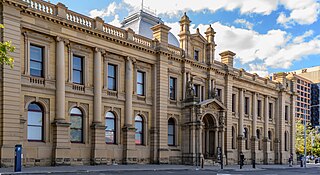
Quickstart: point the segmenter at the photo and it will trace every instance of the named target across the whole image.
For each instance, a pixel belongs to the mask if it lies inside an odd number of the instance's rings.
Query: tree
[[[10,52],[14,52],[15,48],[15,47],[11,45],[11,41],[3,41],[5,42],[0,42],[0,64],[4,65],[2,64],[9,65],[12,69],[13,67],[14,59],[10,56],[9,55]],[[4,26],[5,25],[0,24],[0,29],[3,30]]]
[[[320,156],[320,138],[319,134],[316,129],[313,128],[309,126],[307,126],[306,131],[306,147],[307,155],[315,155]],[[296,123],[296,146],[295,144],[297,154],[304,154],[304,126],[301,120],[297,120]],[[312,143],[313,141],[313,145]]]

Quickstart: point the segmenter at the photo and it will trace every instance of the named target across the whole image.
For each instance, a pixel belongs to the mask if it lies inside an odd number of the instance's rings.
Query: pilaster
[[[164,52],[160,50],[158,53],[157,57],[157,80],[156,78],[157,84],[157,102],[156,106],[157,114],[156,112],[157,127],[159,130],[158,140],[159,146],[159,163],[169,163],[168,145],[167,138],[167,113],[168,91],[168,61],[168,57]]]
[[[123,143],[124,141],[123,148],[123,158],[122,163],[125,164],[136,164],[137,162],[137,155],[135,145],[135,128],[133,127],[124,127],[123,129],[122,127],[123,135]]]
[[[52,123],[53,129],[53,158],[52,163],[54,166],[65,165],[70,165],[71,163],[70,159],[71,155],[71,146],[69,133],[69,129],[70,123],[63,121],[56,120],[56,121]]]
[[[0,90],[0,121],[1,119],[0,128],[0,151],[1,167],[12,166],[14,165],[14,152],[15,144],[21,144],[22,142],[23,130],[21,130],[21,125],[20,120],[22,119],[21,112],[21,101],[23,101],[23,97],[21,95],[21,67],[22,63],[21,56],[21,45],[22,41],[21,32],[21,17],[19,8],[12,5],[8,4],[8,1],[2,1],[0,6],[1,20],[0,22],[6,27],[3,29],[1,29],[0,35],[1,41],[11,41],[12,46],[15,46],[15,51],[9,55],[14,58],[14,67],[12,68],[7,65],[1,65]]]
[[[105,126],[100,123],[95,123],[91,125],[91,129],[92,135],[91,140],[92,144],[91,151],[91,164],[94,165],[106,164],[107,163],[106,158],[105,147],[104,147],[106,143],[105,144],[105,139],[102,138],[105,138]]]

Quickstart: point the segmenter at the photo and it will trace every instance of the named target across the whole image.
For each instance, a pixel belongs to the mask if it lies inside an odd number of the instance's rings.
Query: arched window
[[[288,137],[289,139],[288,134],[288,133],[286,130],[285,135],[285,151],[288,151],[289,144],[288,143]]]
[[[256,132],[256,134],[258,142],[258,150],[261,150],[261,134],[259,129],[257,129]]]
[[[80,109],[78,108],[73,108],[71,111],[70,116],[70,120],[71,124],[70,129],[70,141],[73,142],[78,143],[82,143],[83,141],[83,115]]]
[[[107,112],[105,119],[105,139],[106,143],[108,143],[115,144],[116,142],[116,122],[114,113],[110,112]]]
[[[44,114],[42,108],[36,103],[30,103],[28,107],[28,117],[27,135],[27,139],[30,141],[43,141],[43,118]]]
[[[143,118],[141,116],[137,115],[135,118],[135,130],[136,128],[135,135],[135,143],[138,145],[142,145],[144,140],[143,141],[144,133],[143,135],[144,130],[143,123]]]
[[[235,139],[236,135],[234,126],[232,126],[232,149],[233,149],[237,148],[235,146]]]
[[[175,122],[173,118],[170,118],[168,121],[168,145],[172,146],[175,145]]]
[[[249,144],[248,133],[248,129],[246,128],[244,128],[244,132],[245,144],[245,149],[248,150],[249,148]]]

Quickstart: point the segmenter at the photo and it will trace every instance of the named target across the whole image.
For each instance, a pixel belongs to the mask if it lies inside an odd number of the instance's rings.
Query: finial
[[[143,2],[144,4],[143,0],[141,2],[141,10],[143,10]]]

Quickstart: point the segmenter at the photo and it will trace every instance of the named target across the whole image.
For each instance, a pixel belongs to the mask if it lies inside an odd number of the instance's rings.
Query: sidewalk
[[[21,173],[13,173],[13,167],[9,168],[0,168],[0,175],[17,174],[50,174],[54,173],[57,174],[61,174],[93,172],[110,172],[133,171],[181,171],[196,170],[197,166],[177,165],[168,165],[164,164],[160,165],[149,164],[143,165],[136,164],[134,165],[109,165],[87,166],[64,166],[52,167],[54,166],[48,167],[33,167],[23,168]],[[267,169],[278,169],[295,168],[299,168],[299,165],[294,165],[292,168],[287,165],[256,165],[256,169],[253,169],[251,165],[244,165],[243,169],[239,169],[239,165],[229,165],[224,167],[224,170],[243,171],[261,171]],[[199,171],[222,171],[219,166],[204,166],[204,168],[198,167]]]

